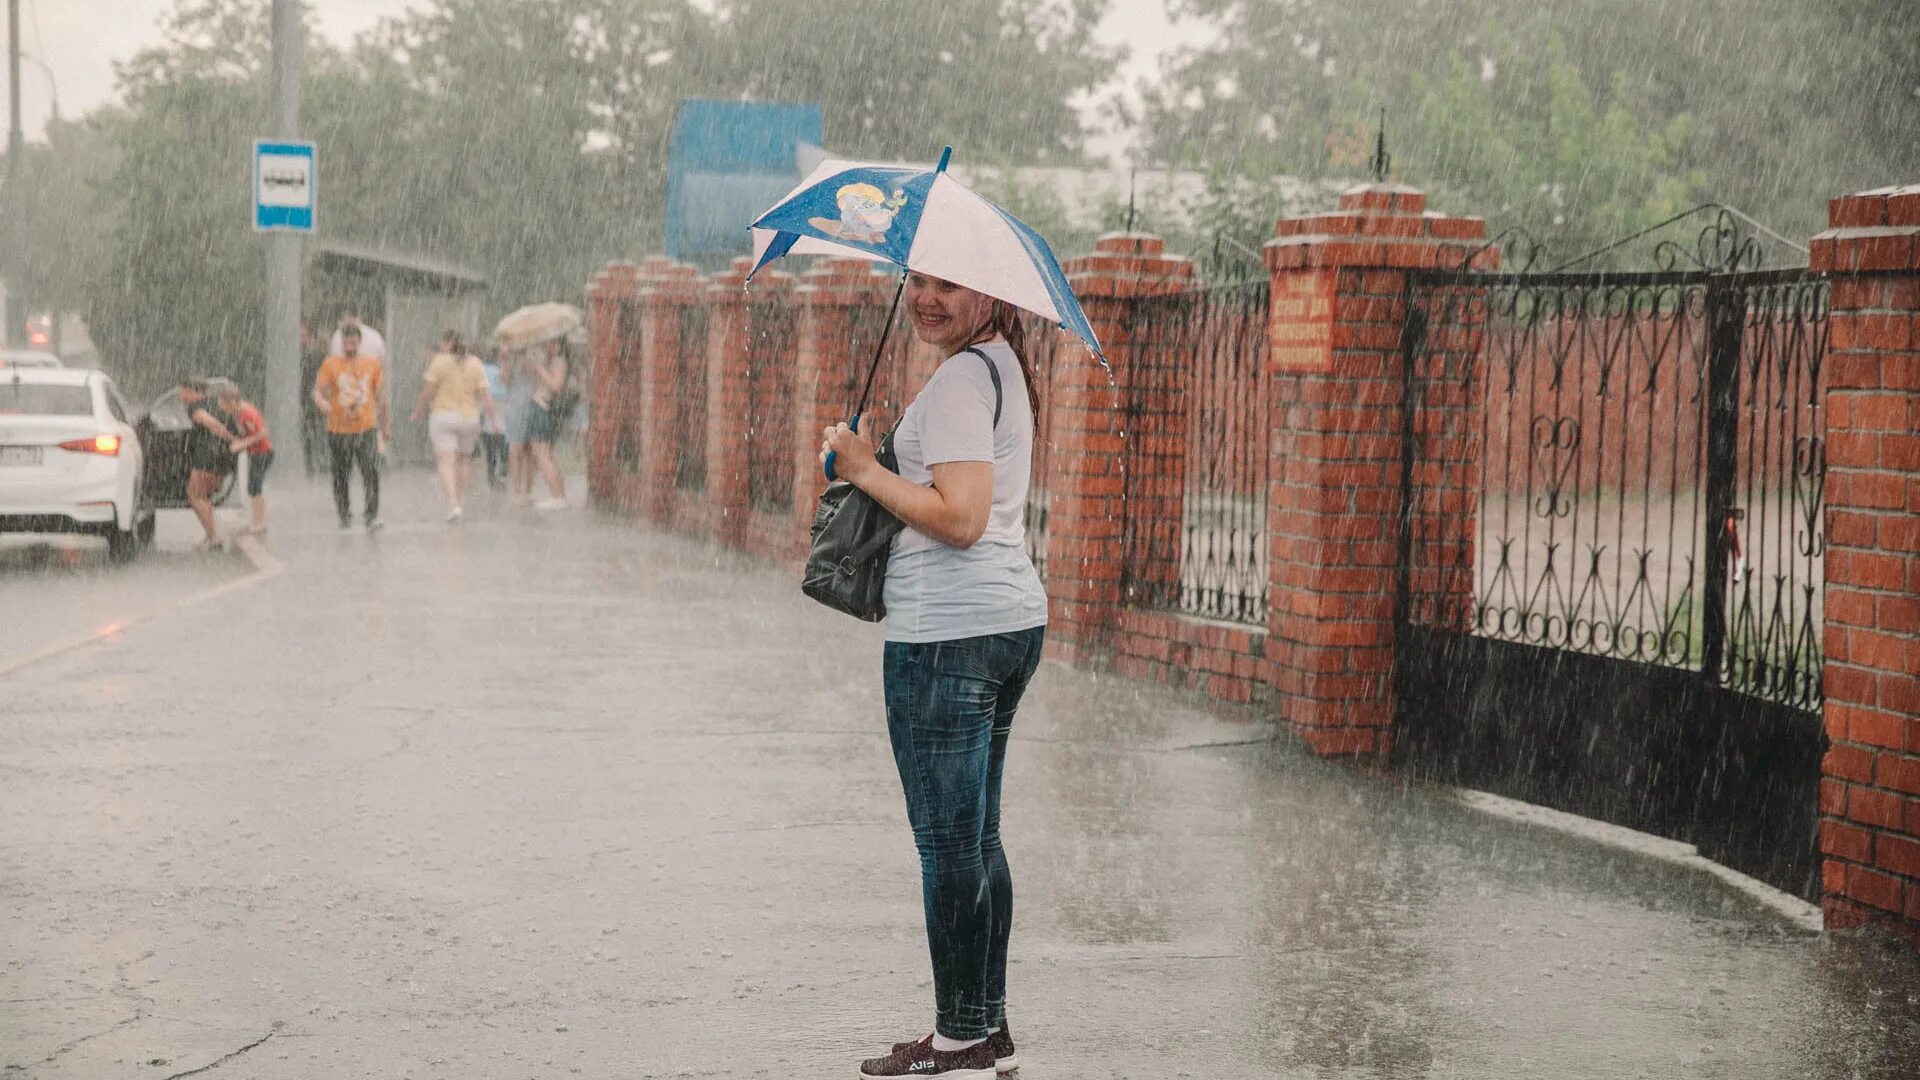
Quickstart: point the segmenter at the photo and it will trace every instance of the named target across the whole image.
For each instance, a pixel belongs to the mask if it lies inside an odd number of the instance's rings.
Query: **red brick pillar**
[[[748,385],[750,352],[745,276],[753,264],[750,257],[737,257],[729,269],[711,276],[704,292],[708,311],[706,422],[707,484],[706,493],[713,535],[722,545],[743,547],[749,520],[749,446],[747,428],[750,406]]]
[[[624,456],[620,442],[627,431],[631,361],[637,361],[638,353],[631,350],[627,311],[637,291],[639,267],[629,262],[610,262],[586,288],[589,348],[592,360],[589,411],[591,422],[589,434],[588,489],[590,502],[604,509],[617,506]]]
[[[681,311],[698,300],[699,277],[696,269],[656,255],[643,263],[637,305],[639,313],[643,376],[641,390],[642,474],[639,486],[640,511],[657,524],[673,524],[676,505],[676,476],[681,450],[679,412],[682,403],[679,385]]]
[[[1825,758],[1821,791],[1824,915],[1830,929],[1878,921],[1920,946],[1920,185],[1848,195],[1830,202],[1830,228],[1813,238],[1811,269],[1833,274],[1826,401],[1827,427],[1824,706],[1830,748]]]
[[[1264,254],[1272,279],[1268,375],[1273,423],[1269,498],[1270,582],[1267,650],[1281,718],[1321,754],[1383,754],[1390,748],[1393,699],[1391,683],[1404,421],[1402,332],[1407,270],[1463,266],[1484,241],[1484,220],[1425,213],[1425,194],[1401,185],[1374,184],[1343,192],[1337,211],[1281,220]]]
[[[849,362],[849,308],[872,302],[878,279],[871,271],[871,263],[854,257],[823,260],[800,276],[801,283],[791,294],[800,308],[794,374],[794,511],[796,524],[804,537],[810,530],[818,496],[827,483],[817,457],[823,428],[848,420],[844,378]]]
[[[1049,644],[1057,656],[1075,662],[1103,652],[1122,607],[1125,448],[1122,386],[1128,385],[1133,366],[1132,310],[1135,299],[1190,289],[1194,267],[1186,257],[1165,255],[1163,241],[1155,235],[1115,233],[1099,238],[1092,254],[1068,260],[1063,267],[1112,368],[1114,376],[1072,339],[1063,339],[1054,357],[1050,384],[1052,437],[1048,463],[1050,496],[1047,585],[1050,602]],[[1177,541],[1171,559],[1178,560]]]

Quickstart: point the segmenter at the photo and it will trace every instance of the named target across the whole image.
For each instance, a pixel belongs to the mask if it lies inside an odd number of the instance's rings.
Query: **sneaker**
[[[384,528],[384,522],[378,517],[368,518],[365,526],[368,531],[372,532],[380,530]]]
[[[862,1063],[860,1073],[863,1080],[878,1080],[895,1077],[937,1077],[946,1080],[992,1080],[997,1075],[993,1050],[984,1042],[960,1051],[944,1052],[933,1048],[933,1035],[929,1034],[918,1041],[905,1044],[885,1057],[871,1059]]]
[[[446,518],[447,523],[451,524],[458,523],[462,518],[463,512],[461,507],[455,506],[447,513]]]
[[[990,1034],[985,1044],[993,1051],[995,1068],[998,1073],[1009,1073],[1016,1069],[1019,1064],[1014,1044],[1007,1027],[1003,1025],[1000,1029]],[[898,1053],[914,1045],[912,1042],[900,1042],[893,1045],[893,1052]]]
[[[534,503],[533,508],[539,511],[550,511],[566,509],[569,503],[563,498],[547,498]]]

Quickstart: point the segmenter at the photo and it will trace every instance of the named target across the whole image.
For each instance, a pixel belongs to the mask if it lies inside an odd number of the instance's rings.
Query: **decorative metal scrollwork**
[[[1662,270],[1692,269],[1714,273],[1731,274],[1758,268],[1763,255],[1757,238],[1743,228],[1728,208],[1718,206],[1712,222],[1698,230],[1691,248],[1671,240],[1662,240],[1654,247],[1654,259]]]
[[[1800,708],[1819,706],[1825,451],[1823,372],[1827,344],[1828,286],[1818,277],[1744,276],[1760,256],[1738,213],[1723,211],[1686,246],[1672,245],[1669,259],[1697,268],[1666,275],[1483,275],[1452,271],[1415,275],[1409,304],[1424,333],[1409,340],[1407,399],[1419,406],[1410,434],[1408,618],[1423,625],[1438,612],[1465,610],[1474,635],[1646,664],[1691,668],[1730,688]],[[1734,515],[1710,521],[1708,490],[1730,501]],[[1714,348],[1738,348],[1734,364],[1713,367]],[[1719,580],[1707,580],[1709,566],[1726,566]],[[1708,444],[1727,448],[1710,460]]]

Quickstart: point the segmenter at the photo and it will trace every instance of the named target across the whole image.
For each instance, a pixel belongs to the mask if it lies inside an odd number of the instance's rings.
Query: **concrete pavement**
[[[914,856],[880,714],[878,632],[806,601],[783,570],[581,509],[543,516],[478,497],[462,527],[444,526],[425,476],[392,479],[385,533],[337,532],[322,488],[281,484],[270,548],[287,572],[16,672],[0,682],[0,1076],[91,1077],[853,1077],[857,1060],[926,1030],[932,1015]],[[1477,813],[1451,794],[1311,759],[1252,719],[1185,696],[1048,663],[1017,720],[1004,813],[1018,896],[1010,998],[1026,1077],[1912,1077],[1920,1057],[1920,960],[1875,936],[1813,936],[1710,875]]]

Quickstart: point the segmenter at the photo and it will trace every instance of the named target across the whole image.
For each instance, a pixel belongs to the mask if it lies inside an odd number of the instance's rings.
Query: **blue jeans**
[[[936,995],[936,1031],[951,1039],[978,1039],[1005,1021],[1006,967],[1012,919],[1012,883],[999,832],[1001,782],[1014,712],[1040,659],[1045,628],[934,643],[885,643],[884,680],[888,729],[920,858],[925,919]]]

